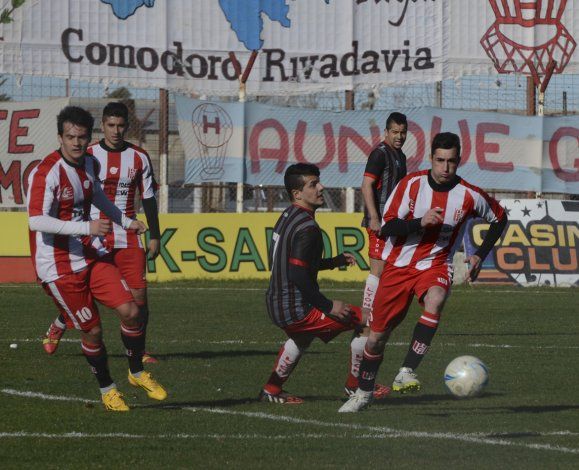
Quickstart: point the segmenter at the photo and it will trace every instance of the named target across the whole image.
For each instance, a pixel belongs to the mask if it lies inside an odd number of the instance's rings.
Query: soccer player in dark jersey
[[[320,181],[318,167],[311,164],[298,163],[287,168],[284,177],[285,187],[292,203],[282,214],[275,226],[269,256],[272,274],[266,294],[267,311],[272,322],[284,330],[289,338],[281,348],[270,376],[259,395],[261,401],[283,404],[302,404],[302,399],[283,391],[282,386],[289,377],[305,351],[316,337],[327,343],[343,331],[359,328],[366,323],[359,307],[351,306],[340,300],[330,300],[320,292],[317,277],[319,271],[354,264],[356,259],[350,254],[341,254],[333,258],[322,258],[323,246],[322,233],[315,219],[315,211],[324,204],[323,187]],[[375,392],[376,399],[384,394],[379,385]]]
[[[364,200],[364,217],[361,225],[367,229],[369,240],[369,254],[370,271],[365,284],[362,307],[365,314],[368,315],[372,307],[376,291],[384,265],[381,255],[384,248],[384,241],[379,236],[384,205],[397,184],[407,173],[405,154],[401,151],[406,140],[408,127],[406,115],[396,112],[392,112],[387,119],[384,140],[371,152],[366,165],[361,190]]]

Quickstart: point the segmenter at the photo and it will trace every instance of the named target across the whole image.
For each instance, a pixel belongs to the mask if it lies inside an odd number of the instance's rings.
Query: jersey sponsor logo
[[[59,198],[61,201],[70,200],[74,198],[74,193],[72,188],[70,187],[63,187],[61,191]]]
[[[464,217],[464,213],[463,209],[455,209],[453,218],[455,223],[458,223],[462,221]]]
[[[437,280],[437,282],[446,286],[448,286],[448,281],[447,279],[442,277],[438,277]]]
[[[136,178],[137,173],[137,169],[135,168],[129,168],[128,171],[128,176],[131,180]]]
[[[410,212],[414,212],[415,206],[415,200],[411,199],[409,199],[408,207],[409,207]]]

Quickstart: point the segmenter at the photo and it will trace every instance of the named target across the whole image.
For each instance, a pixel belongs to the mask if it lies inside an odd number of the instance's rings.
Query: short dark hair
[[[390,127],[392,123],[405,126],[408,127],[407,119],[406,115],[398,112],[392,112],[388,117],[386,121],[386,126],[384,127],[388,130]]]
[[[87,128],[89,136],[92,136],[92,133],[94,125],[94,119],[90,112],[80,107],[74,106],[67,106],[61,110],[57,117],[57,127],[58,135],[62,136],[64,131],[64,123],[68,122],[74,125]]]
[[[434,154],[437,148],[448,149],[457,148],[457,155],[460,159],[461,153],[461,146],[460,139],[458,135],[450,132],[445,132],[436,134],[432,142],[431,147],[431,155],[435,155]]]
[[[305,163],[298,163],[289,166],[286,170],[284,176],[284,184],[291,202],[293,200],[292,190],[302,190],[305,183],[304,176],[313,176],[320,177],[320,171],[317,165]]]
[[[120,117],[126,120],[128,124],[129,116],[129,112],[127,107],[124,103],[118,102],[109,102],[103,109],[102,117],[102,121],[109,117]]]

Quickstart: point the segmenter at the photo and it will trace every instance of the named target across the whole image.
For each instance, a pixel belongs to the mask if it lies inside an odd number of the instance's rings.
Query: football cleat
[[[129,408],[125,402],[121,393],[115,388],[113,388],[106,393],[102,395],[102,400],[106,410],[109,411],[113,411],[122,412],[129,411]]]
[[[380,400],[384,398],[392,392],[390,387],[379,384],[375,384],[373,396],[373,400]],[[345,385],[344,391],[345,389],[345,394],[349,397],[353,396],[358,388],[352,388]]]
[[[305,402],[302,398],[295,396],[283,391],[277,394],[272,394],[262,389],[258,397],[258,401],[263,402],[267,402],[279,404],[286,404],[290,405],[295,404],[301,404]]]
[[[370,392],[357,389],[355,393],[342,405],[338,411],[340,413],[345,413],[358,412],[370,406],[373,400],[373,396],[374,392]]]
[[[60,340],[64,333],[66,329],[61,329],[52,322],[42,341],[45,352],[50,355],[53,355],[56,351],[59,345]]]
[[[395,378],[392,386],[392,390],[401,393],[417,392],[421,389],[421,385],[419,381],[415,372],[411,368],[401,367],[399,372]]]
[[[159,362],[158,359],[157,359],[148,352],[144,352],[142,359],[142,363],[145,364],[155,364]]]
[[[128,380],[131,385],[136,387],[140,387],[146,391],[149,398],[161,401],[167,399],[167,393],[165,389],[155,380],[149,372],[142,371],[139,377],[134,376],[129,370],[128,376]]]

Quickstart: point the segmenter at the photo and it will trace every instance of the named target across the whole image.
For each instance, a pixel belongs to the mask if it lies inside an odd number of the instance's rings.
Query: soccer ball
[[[471,356],[460,356],[451,361],[446,368],[444,378],[445,384],[452,395],[461,398],[472,397],[480,395],[490,379],[488,369],[484,363],[478,358]]]

